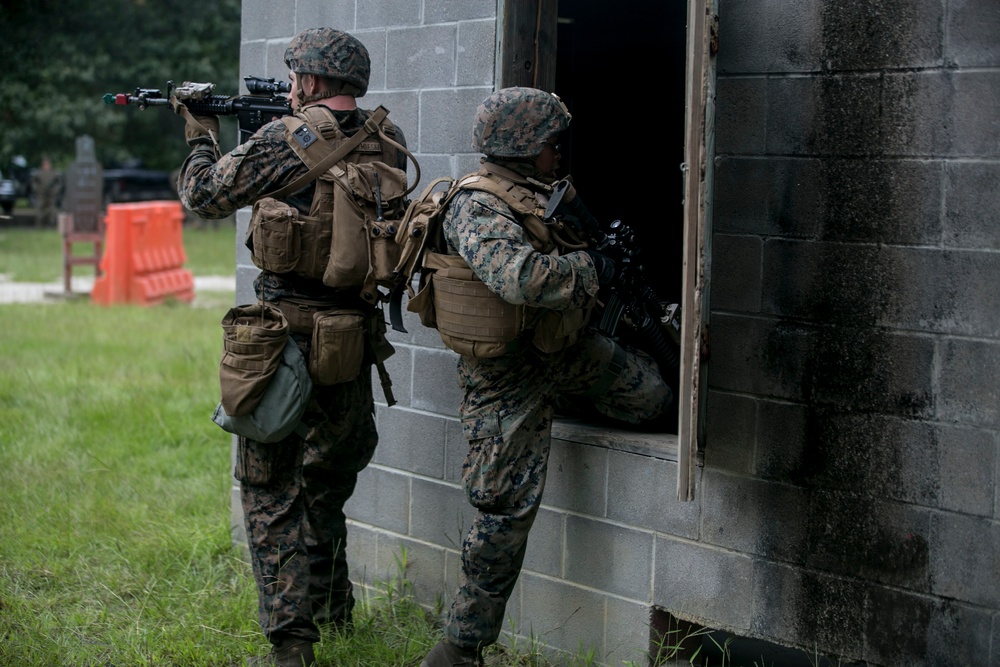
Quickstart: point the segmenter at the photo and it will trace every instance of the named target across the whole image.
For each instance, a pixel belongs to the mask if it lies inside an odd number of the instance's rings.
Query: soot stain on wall
[[[789,369],[780,352],[790,331],[805,333],[808,342],[799,375],[806,414],[803,449],[797,466],[790,467],[787,481],[805,488],[810,499],[802,517],[807,524],[806,571],[797,600],[798,636],[815,638],[828,649],[859,658],[865,649],[866,636],[884,632],[879,619],[866,616],[871,582],[922,590],[928,582],[928,546],[921,516],[910,511],[886,492],[900,487],[899,475],[906,465],[908,429],[892,427],[904,419],[926,415],[932,401],[928,391],[907,386],[907,367],[914,360],[899,343],[894,331],[882,324],[895,306],[906,270],[882,244],[899,236],[897,225],[906,221],[905,203],[887,195],[894,191],[896,162],[879,158],[890,152],[896,130],[882,115],[878,100],[871,99],[872,82],[878,82],[888,48],[915,33],[917,16],[902,3],[858,0],[824,3],[821,37],[828,67],[867,71],[853,74],[829,71],[817,75],[816,110],[801,150],[819,154],[824,166],[816,183],[825,204],[824,227],[810,252],[815,253],[811,282],[804,296],[800,286],[787,286],[797,293],[777,299],[797,304],[796,317],[776,326],[764,356],[770,372],[787,376]],[[917,615],[909,627],[897,630],[918,642],[927,635],[927,618]]]

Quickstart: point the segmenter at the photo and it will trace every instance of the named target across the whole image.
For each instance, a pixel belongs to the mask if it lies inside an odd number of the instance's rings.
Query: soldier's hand
[[[614,260],[601,253],[590,249],[584,251],[591,259],[594,265],[600,287],[604,287],[611,283],[614,279],[616,269]]]
[[[191,114],[186,105],[175,97],[171,96],[169,102],[175,113],[185,118],[185,140],[189,146],[206,145],[217,146],[220,124],[217,116],[195,116]]]

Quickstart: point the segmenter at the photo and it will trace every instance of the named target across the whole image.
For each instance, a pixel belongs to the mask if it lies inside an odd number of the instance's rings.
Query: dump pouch
[[[268,305],[253,304],[231,308],[221,322],[223,330],[223,353],[219,368],[221,395],[221,404],[228,415],[235,416],[247,415],[257,407],[278,365],[278,360],[288,339],[288,322],[280,311]]]

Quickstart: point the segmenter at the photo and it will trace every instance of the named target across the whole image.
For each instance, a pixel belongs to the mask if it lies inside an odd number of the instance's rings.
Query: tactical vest
[[[274,273],[291,273],[318,280],[332,288],[358,287],[361,299],[373,304],[380,300],[378,286],[392,287],[393,271],[399,259],[399,247],[395,241],[396,230],[407,205],[407,196],[419,180],[419,166],[409,151],[395,140],[396,130],[383,107],[379,107],[353,137],[347,137],[327,108],[314,104],[280,120],[287,128],[286,139],[290,147],[309,169],[302,177],[255,203],[248,232],[254,265]],[[317,185],[308,214],[301,214],[295,207],[279,200],[314,181]],[[408,189],[406,172],[397,168],[403,154],[415,164],[417,179]]]
[[[407,304],[408,310],[419,313],[423,324],[437,328],[445,345],[460,354],[483,358],[494,357],[513,351],[528,343],[543,353],[556,353],[575,342],[577,332],[587,324],[592,307],[557,310],[508,303],[486,286],[459,255],[427,250],[423,254],[421,289]],[[584,245],[567,248],[542,220],[547,199],[540,187],[514,172],[488,162],[478,172],[458,180],[438,205],[445,207],[458,192],[476,190],[493,194],[508,206],[536,251],[556,256]]]

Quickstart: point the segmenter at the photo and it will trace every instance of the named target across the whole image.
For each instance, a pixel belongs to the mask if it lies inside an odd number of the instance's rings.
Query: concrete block
[[[346,515],[355,521],[386,529],[401,534],[408,533],[410,504],[409,499],[409,476],[398,474],[374,465],[370,465],[359,474],[355,492],[345,506]]]
[[[442,23],[458,21],[466,21],[470,19],[477,19],[494,18],[496,14],[496,8],[494,4],[481,2],[477,0],[424,0],[424,24]]]
[[[385,106],[390,112],[388,117],[402,133],[405,144],[410,152],[416,152],[420,149],[418,144],[419,114],[419,94],[411,91],[395,91],[389,92],[374,90],[370,90],[362,99],[361,106],[366,109],[375,110],[380,105]],[[408,177],[411,185],[416,175],[412,163],[408,159],[407,164]]]
[[[417,601],[426,605],[433,605],[451,593],[445,589],[445,550],[440,548],[382,532],[378,538],[378,551],[376,569],[378,578],[374,586],[375,594],[392,592],[393,595],[402,596],[411,591]]]
[[[959,339],[944,339],[939,346],[939,362],[937,398],[938,418],[944,421],[995,428],[1000,425],[1000,383],[996,382],[1000,374],[1000,343]]]
[[[415,348],[397,346],[395,354],[385,361],[384,366],[390,377],[392,383],[391,389],[398,407],[402,408],[411,405],[413,354]],[[377,368],[373,365],[371,370],[373,394],[376,401],[383,405],[387,404],[384,392],[382,388]]]
[[[569,514],[566,519],[566,579],[581,584],[640,601],[649,601],[651,592],[651,564],[653,560],[653,533],[632,529]]]
[[[552,440],[548,463],[543,503],[548,506],[566,509],[600,517],[605,516],[607,492],[607,467],[608,449],[590,446],[559,440]]]
[[[237,266],[236,271],[236,288],[234,298],[235,304],[245,304],[256,303],[257,299],[254,289],[253,283],[259,272],[258,268],[251,266]]]
[[[709,390],[707,399],[705,462],[706,467],[740,473],[749,473],[753,471],[757,437],[757,403],[755,399],[719,391]]]
[[[865,494],[834,491],[814,490],[810,495],[805,565],[809,568],[853,578],[892,585],[926,593],[929,587],[929,545],[931,541],[929,510],[910,505],[885,501],[878,494],[878,488],[871,488]]]
[[[701,544],[667,538],[657,538],[655,545],[654,582],[654,602],[656,606],[713,628],[725,627],[744,635],[750,624],[753,596],[753,561],[749,556],[721,550]]]
[[[764,153],[766,133],[765,129],[767,114],[767,98],[768,80],[763,77],[739,78],[727,78],[721,75],[717,82],[716,111],[715,115],[716,139],[716,154],[721,155],[760,155]]]
[[[280,80],[287,80],[289,72],[288,68],[284,61],[284,54],[293,36],[293,32],[289,32],[286,36],[277,36],[267,41],[266,66],[266,73],[262,76],[273,77]]]
[[[1000,105],[1000,72],[994,70],[958,71],[945,70],[939,71],[890,75],[886,77],[882,104],[886,128],[894,128],[883,143],[887,150],[903,154],[995,157],[1000,155],[1000,143],[997,139],[1000,121],[990,110]]]
[[[796,400],[804,395],[807,365],[812,359],[816,332],[810,328],[794,323],[745,316],[712,313],[711,362],[709,366],[709,388]]]
[[[377,561],[378,532],[368,526],[349,521],[346,548],[350,580],[357,585],[372,586],[377,578],[377,569],[374,565]]]
[[[938,67],[942,63],[944,7],[939,3],[902,3],[889,12],[865,0],[846,0],[826,5],[820,10],[822,27],[820,37],[827,68],[834,70],[875,70],[891,68]]]
[[[409,295],[404,295],[401,305],[401,312],[403,319],[403,328],[407,330],[403,332],[392,329],[390,319],[386,337],[393,344],[400,343],[422,347],[438,349],[444,349],[439,333],[434,329],[423,326],[417,315],[407,310]],[[450,164],[450,158],[439,156],[415,155],[420,163],[421,171],[421,180],[413,197],[418,196],[423,187],[440,174],[439,170],[443,163]]]
[[[462,483],[464,465],[469,452],[469,445],[463,433],[461,422],[456,419],[448,419],[445,424],[445,463],[444,480],[451,482]]]
[[[938,249],[893,247],[884,249],[887,264],[895,267],[897,288],[890,292],[884,319],[886,323],[901,329],[918,330],[959,334],[983,338],[997,338],[1000,334],[1000,295],[994,287],[1000,279],[1000,255],[991,251],[967,250],[942,251]]]
[[[476,515],[476,511],[468,501],[464,492],[461,488],[415,477],[412,481],[412,504],[409,536],[455,550],[461,550],[464,538]]]
[[[775,71],[786,72],[813,71],[819,68],[821,61],[820,20],[820,5],[795,5],[795,11],[789,11],[779,4],[763,4],[749,0],[726,0],[719,6],[720,22],[720,48],[718,58],[719,73],[738,73]]]
[[[247,76],[265,76],[267,61],[267,50],[266,41],[262,39],[258,39],[253,41],[245,41],[240,44],[240,93],[246,93],[245,85],[242,81],[242,77]],[[287,80],[287,71],[286,71],[282,80]]]
[[[864,651],[866,629],[872,625],[866,612],[867,604],[866,586],[862,583],[765,561],[756,561],[753,573],[753,620],[750,629],[750,635],[785,645],[792,644],[812,652],[815,648],[853,660],[861,659]]]
[[[405,28],[388,32],[387,55],[387,86],[392,89],[418,89],[452,87],[455,81],[457,38],[457,25],[436,25],[416,28]],[[452,119],[456,117],[452,114],[442,114]]]
[[[438,90],[424,90],[421,95],[421,151],[429,153],[452,154],[471,154],[472,124],[477,107],[493,91],[491,86],[458,89]],[[478,156],[470,155],[458,165],[458,173],[462,174],[477,170],[479,165]]]
[[[997,584],[1000,579],[1000,527],[995,522],[980,518],[948,513],[939,513],[932,516],[930,554],[931,564],[931,592],[937,595],[996,609],[1000,604],[1000,588]]]
[[[713,222],[715,233],[756,234],[786,238],[814,238],[819,234],[826,204],[826,191],[822,186],[822,162],[817,159],[766,158],[719,158],[715,174],[715,197]]]
[[[823,189],[825,206],[823,213],[823,238],[832,241],[921,245],[938,245],[942,230],[941,214],[943,192],[942,183],[943,161],[884,159],[851,160],[824,159],[816,187]]]
[[[358,28],[383,28],[399,26],[414,26],[420,24],[420,4],[401,0],[366,0],[357,4],[356,20]]]
[[[694,539],[698,536],[698,524],[700,513],[700,504],[697,500],[693,502],[680,502],[676,495],[677,463],[619,451],[610,451],[608,462],[608,518],[640,529],[651,530]]]
[[[573,652],[595,648],[599,651],[603,642],[600,633],[604,625],[604,615],[605,597],[599,593],[577,587],[567,583],[546,578],[525,572],[521,577],[523,607],[521,611],[520,635],[537,637],[545,644],[561,650]]]
[[[949,10],[947,18],[947,31],[948,37],[945,54],[946,62],[961,68],[976,67],[1000,67],[1000,45],[995,36],[1000,33],[1000,12],[993,0],[965,0],[961,2],[949,3]]]
[[[713,237],[712,244],[713,269],[712,276],[712,308],[716,310],[725,310],[758,313],[761,308],[762,240],[755,236],[735,236],[716,233]]]
[[[766,152],[788,155],[821,155],[864,156],[881,153],[880,132],[883,121],[878,106],[871,101],[878,99],[881,91],[881,79],[877,75],[860,74],[817,77],[777,78],[769,79]]]
[[[459,125],[459,131],[455,135],[457,149],[454,158],[456,169],[453,173],[457,177],[477,171],[480,165],[481,154],[471,153],[472,122],[473,116],[469,115],[468,126]],[[473,106],[473,111],[491,92],[488,88]]]
[[[252,268],[256,272],[256,268],[253,264],[250,251],[247,247],[244,241],[248,227],[252,209],[248,207],[238,209],[235,215],[236,225],[236,232],[235,255],[236,267]]]
[[[357,6],[357,0],[339,0],[335,2],[309,2],[297,3],[295,13],[296,32],[315,27],[331,27],[345,31],[352,32],[355,27],[355,18]]]
[[[993,162],[971,162],[956,161],[945,164],[945,199],[947,206],[945,213],[944,244],[951,247],[996,250],[1000,249],[1000,205],[993,193],[1000,191],[1000,164]]]
[[[797,483],[801,477],[805,452],[809,444],[807,429],[809,414],[806,407],[800,404],[777,401],[759,400],[757,410],[756,453],[753,470],[757,476],[769,480],[790,483]],[[708,453],[708,446],[706,446],[706,458]]]
[[[803,562],[808,528],[808,498],[804,490],[792,486],[745,477],[741,477],[705,469],[703,476],[702,505],[702,541],[747,554],[753,554],[787,562]]]
[[[475,86],[490,85],[494,82],[496,42],[496,19],[463,22],[458,25],[457,68],[456,84],[460,86]]]
[[[992,620],[988,611],[946,601],[937,600],[891,589],[873,588],[869,594],[870,617],[876,625],[869,631],[866,658],[876,664],[935,665],[974,665],[986,667],[990,664],[990,640]]]
[[[434,350],[419,348],[412,348],[414,357],[413,364],[412,393],[411,404],[413,408],[427,411],[450,417],[457,417],[463,394],[457,383],[456,366],[456,355],[448,350]]]
[[[603,661],[607,665],[647,664],[650,634],[650,608],[648,604],[624,600],[608,596],[606,600],[606,608]]]
[[[245,41],[264,38],[286,37],[290,39],[295,33],[295,12],[288,11],[279,5],[262,0],[248,0],[245,4],[241,4],[241,12],[243,16],[254,16],[254,21],[247,20],[241,21],[241,40]]]
[[[444,472],[446,422],[443,418],[414,412],[401,408],[379,410],[378,419],[379,443],[375,455],[375,462],[395,469],[441,479]]]
[[[939,440],[932,424],[894,417],[827,408],[761,403],[761,431],[758,448],[762,455],[757,472],[767,478],[803,486],[863,493],[876,493],[880,499],[891,499],[933,507],[937,505],[939,486]]]
[[[530,532],[522,569],[558,578],[563,576],[564,545],[565,523],[566,515],[560,512],[556,512],[545,508],[540,508]],[[582,554],[572,554],[574,558],[590,558],[594,554],[584,553]]]

